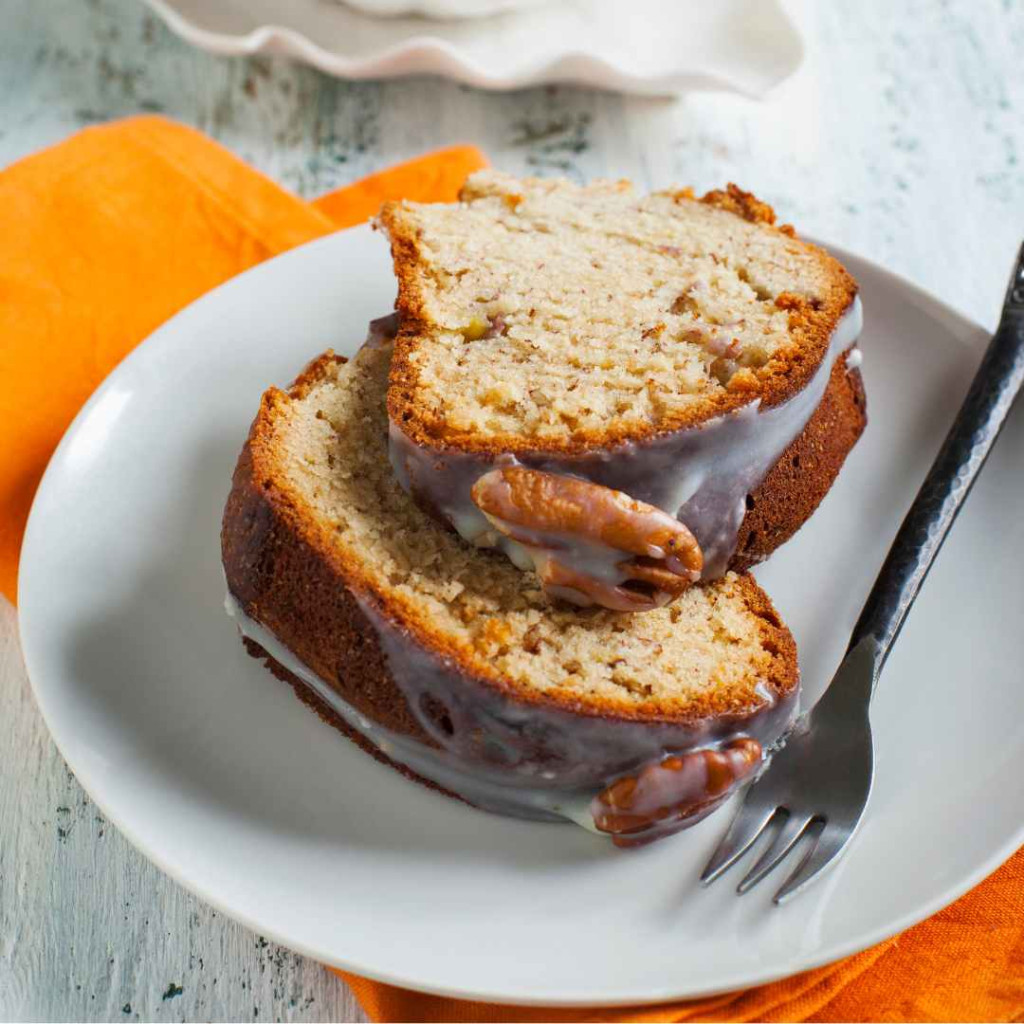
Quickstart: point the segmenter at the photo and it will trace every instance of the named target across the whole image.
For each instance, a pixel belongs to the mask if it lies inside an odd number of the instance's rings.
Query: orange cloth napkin
[[[0,172],[0,479],[0,591],[15,601],[18,551],[33,495],[52,451],[83,402],[124,355],[174,313],[225,280],[267,258],[332,231],[363,222],[375,214],[384,199],[452,200],[467,174],[487,163],[475,147],[455,147],[388,169],[309,204],[290,194],[207,138],[184,126],[158,117],[141,117],[84,130],[53,148],[27,158]]]
[[[268,257],[336,229],[366,220],[385,198],[451,199],[467,173],[485,163],[473,147],[456,147],[389,169],[309,204],[288,193],[197,132],[157,117],[142,117],[87,130],[0,173],[0,406],[0,591],[15,599],[18,549],[32,497],[50,453],[83,401],[121,358],[168,317],[222,281]],[[437,998],[343,974],[372,1018],[379,1021],[705,1021],[1024,1020],[1024,855],[1022,851],[960,901],[904,934],[836,964],[742,993],[663,1006],[602,1011],[517,1008]]]

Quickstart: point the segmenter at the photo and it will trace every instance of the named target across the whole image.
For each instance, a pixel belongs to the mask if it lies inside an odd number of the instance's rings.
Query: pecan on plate
[[[584,605],[596,604],[619,611],[644,611],[667,603],[700,578],[704,560],[697,540],[683,523],[659,508],[635,500],[621,492],[581,479],[515,465],[492,470],[477,480],[472,489],[472,499],[499,533],[528,549],[547,593]]]

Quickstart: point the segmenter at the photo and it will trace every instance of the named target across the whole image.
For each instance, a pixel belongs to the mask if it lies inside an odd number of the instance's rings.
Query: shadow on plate
[[[221,439],[196,455],[188,492],[172,497],[171,528],[157,558],[139,573],[128,593],[100,596],[93,614],[83,616],[69,651],[74,675],[101,716],[117,720],[110,733],[127,737],[140,782],[152,779],[155,791],[172,791],[166,814],[175,814],[175,801],[207,803],[214,814],[246,819],[259,831],[294,834],[296,838],[424,855],[475,857],[514,863],[517,868],[546,870],[559,861],[570,863],[621,856],[610,844],[574,827],[516,821],[473,809],[417,785],[374,761],[309,711],[286,686],[245,653],[235,627],[222,608],[225,589],[220,560],[218,526],[239,444]]]

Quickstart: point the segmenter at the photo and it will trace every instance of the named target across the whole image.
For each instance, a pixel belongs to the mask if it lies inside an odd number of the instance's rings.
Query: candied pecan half
[[[633,499],[621,492],[581,479],[515,465],[492,470],[476,481],[471,492],[474,502],[502,535],[528,548],[546,591],[579,604],[599,604],[615,610],[640,611],[663,605],[699,579],[704,562],[698,542],[684,524],[659,508]]]

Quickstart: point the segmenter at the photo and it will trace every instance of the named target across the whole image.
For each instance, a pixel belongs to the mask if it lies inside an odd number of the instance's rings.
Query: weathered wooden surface
[[[142,111],[159,111],[205,130],[303,196],[315,195],[395,160],[447,143],[472,140],[507,170],[632,177],[645,186],[689,182],[703,189],[731,179],[754,189],[803,230],[868,255],[927,287],[984,323],[994,322],[1012,254],[1024,231],[1024,5],[1018,0],[863,0],[859,4],[796,0],[790,5],[809,42],[806,66],[761,104],[726,95],[700,94],[673,103],[563,88],[493,96],[435,80],[348,85],[279,61],[219,59],[193,51],[170,35],[136,0],[0,0],[0,167],[91,123]],[[319,965],[275,946],[200,904],[155,870],[103,821],[65,767],[34,707],[18,651],[13,608],[0,600],[0,1019],[55,1020],[339,1020],[358,1019],[358,1009],[344,986]]]

